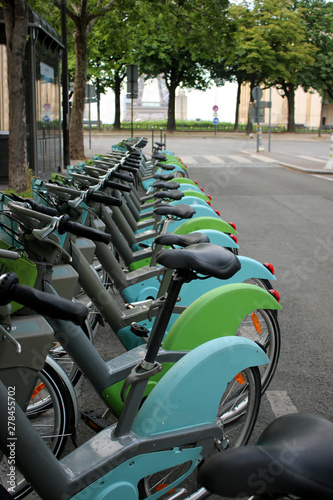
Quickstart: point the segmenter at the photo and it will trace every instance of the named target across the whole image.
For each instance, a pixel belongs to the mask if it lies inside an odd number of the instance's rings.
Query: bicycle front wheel
[[[72,399],[60,375],[50,365],[46,363],[42,371],[39,372],[36,386],[25,413],[28,417],[32,425],[49,447],[55,456],[59,457],[64,448],[68,437],[74,431],[75,420]],[[15,479],[16,484],[12,493],[13,498],[17,500],[25,497],[32,489],[19,470],[15,467],[15,474],[11,474]],[[9,472],[9,467],[7,459],[4,455],[0,463],[0,483],[6,486]],[[45,400],[48,402],[46,410]]]
[[[247,444],[253,430],[257,417],[259,409],[261,396],[261,387],[260,374],[257,367],[252,367],[242,371],[234,378],[229,383],[220,401],[216,419],[216,423],[222,432],[222,437],[218,440],[212,440],[211,447],[211,455],[219,452],[223,452],[227,449]],[[158,498],[165,500],[177,494],[177,500],[184,500],[190,495],[199,490],[199,486],[196,480],[196,471],[192,472],[188,477],[179,484],[173,485],[173,483],[185,475],[192,463],[180,465],[157,473],[146,477],[139,482],[139,499],[147,498],[164,489],[166,494]],[[197,443],[193,443],[185,447],[195,447]]]

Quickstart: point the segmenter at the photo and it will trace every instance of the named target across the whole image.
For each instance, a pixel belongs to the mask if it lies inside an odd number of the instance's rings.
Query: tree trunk
[[[239,110],[241,94],[241,89],[242,81],[240,80],[238,80],[237,85],[237,92],[236,105],[235,118],[234,131],[236,132],[238,131],[239,119]]]
[[[175,115],[175,96],[177,85],[177,84],[171,81],[170,85],[168,85],[169,94],[168,109],[167,131],[169,132],[173,132],[176,130]]]
[[[287,131],[290,132],[294,133],[296,131],[295,122],[295,88],[294,84],[287,84],[286,87],[286,96],[288,100],[288,124]]]
[[[8,162],[9,187],[18,192],[24,191],[28,188],[27,183],[27,162],[26,123],[25,86],[24,63],[26,42],[28,33],[28,4],[27,0],[6,0],[2,1],[4,14],[6,38],[8,71],[9,107],[9,131]]]
[[[76,30],[74,36],[75,50],[76,58],[74,84],[74,92],[69,131],[70,135],[70,143],[71,159],[85,159],[83,126],[85,102],[86,70],[87,66],[86,60],[87,46],[86,26],[83,22],[80,26],[76,26]]]
[[[116,73],[114,78],[114,82],[115,104],[115,115],[114,119],[113,128],[115,130],[120,130],[121,128],[121,111],[120,100],[121,88],[122,78],[118,75],[120,74]]]

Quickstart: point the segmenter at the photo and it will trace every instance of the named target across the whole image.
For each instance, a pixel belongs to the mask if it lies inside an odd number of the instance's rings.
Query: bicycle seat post
[[[145,357],[132,371],[125,381],[122,392],[122,396],[125,400],[125,404],[116,428],[114,433],[115,437],[120,437],[127,434],[130,430],[134,419],[140,407],[149,378],[162,370],[162,366],[156,360],[159,349],[162,343],[165,332],[179,295],[180,290],[184,282],[193,279],[196,275],[190,270],[185,269],[180,271],[174,271],[166,294],[156,302],[160,307],[153,326],[147,346]],[[126,390],[130,387],[129,395],[125,396]]]

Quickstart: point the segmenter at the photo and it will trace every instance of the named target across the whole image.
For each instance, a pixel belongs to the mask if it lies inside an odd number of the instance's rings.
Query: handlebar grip
[[[107,179],[104,183],[104,187],[107,187],[112,189],[116,189],[120,191],[126,192],[130,192],[132,188],[129,186],[124,185],[120,183],[115,182],[108,180]]]
[[[130,175],[128,175],[124,173],[116,172],[112,172],[111,175],[111,177],[116,178],[132,183],[134,182],[134,178]]]
[[[28,286],[19,284],[18,279],[15,273],[7,273],[2,279],[0,283],[0,302],[3,306],[13,300],[21,304],[30,308],[43,315],[71,321],[79,325],[83,325],[89,311],[87,307],[80,303],[72,302],[61,297],[43,292]]]
[[[94,241],[108,244],[111,240],[111,235],[95,229],[83,225],[75,222],[70,221],[68,215],[65,215],[60,218],[58,225],[58,233],[62,234],[66,232],[69,232],[78,236],[85,237]]]
[[[140,168],[140,162],[136,162],[131,160],[125,160],[122,165],[123,165],[135,168],[136,169]]]
[[[121,199],[99,193],[89,189],[86,195],[86,200],[89,204],[89,201],[93,201],[107,205],[120,207],[122,205],[122,201]]]
[[[52,216],[58,216],[58,212],[57,209],[50,207],[45,206],[38,203],[31,199],[28,199],[27,202],[31,207],[31,208],[37,212]]]
[[[132,173],[136,173],[138,169],[136,168],[131,167],[124,165],[119,165],[119,167],[117,167],[121,170],[124,170]]]

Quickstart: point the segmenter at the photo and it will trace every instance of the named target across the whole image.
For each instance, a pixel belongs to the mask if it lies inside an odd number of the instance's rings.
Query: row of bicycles
[[[0,327],[2,332],[0,347],[0,398],[1,498],[23,498],[33,489],[43,499],[180,499],[197,500],[209,497],[212,492],[226,495],[281,494],[281,490],[255,490],[255,481],[248,482],[249,468],[244,470],[242,481],[236,480],[229,467],[241,470],[238,450],[245,450],[257,418],[261,396],[269,385],[276,369],[280,351],[279,296],[271,285],[275,279],[273,266],[242,256],[237,243],[235,224],[224,221],[202,188],[189,178],[186,166],[161,143],[157,143],[150,158],[144,154],[147,138],[126,139],[90,162],[68,167],[66,175],[54,174],[49,181],[35,178],[32,182],[33,199],[23,199],[14,194],[1,193],[0,234]],[[103,416],[91,411],[82,412],[81,417],[96,434],[69,453],[63,453],[68,437],[75,441],[79,415],[76,385],[83,374],[106,407]],[[108,324],[125,348],[123,354],[105,361],[93,344],[97,324]],[[219,464],[223,456],[229,465]]]

